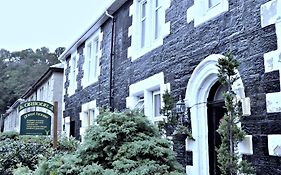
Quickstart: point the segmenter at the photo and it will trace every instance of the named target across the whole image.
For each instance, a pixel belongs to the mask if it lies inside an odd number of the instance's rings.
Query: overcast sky
[[[86,30],[105,9],[112,0],[0,0],[0,47],[12,51],[18,51],[29,48],[36,49],[44,46],[48,47],[52,52],[58,47],[68,47]]]

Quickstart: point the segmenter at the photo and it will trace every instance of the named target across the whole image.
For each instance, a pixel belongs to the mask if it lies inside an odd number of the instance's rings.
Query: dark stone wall
[[[245,159],[249,159],[257,169],[257,174],[267,174],[271,172],[280,172],[280,157],[268,156],[267,145],[267,134],[281,134],[281,113],[267,114],[265,97],[266,93],[280,91],[280,79],[278,71],[269,73],[264,73],[263,54],[277,49],[277,42],[274,24],[261,29],[260,14],[260,6],[270,0],[247,1],[243,0],[229,0],[229,11],[195,28],[193,22],[187,24],[186,17],[186,10],[193,5],[193,0],[171,0],[171,6],[166,12],[166,21],[171,21],[171,34],[164,38],[164,42],[163,46],[157,48],[138,59],[132,62],[127,56],[127,52],[128,48],[131,44],[131,38],[128,37],[128,29],[132,23],[132,19],[129,15],[129,8],[133,0],[128,0],[114,15],[116,21],[113,66],[113,98],[114,108],[118,110],[123,110],[126,106],[126,98],[129,94],[129,86],[137,82],[160,72],[164,72],[165,83],[171,83],[171,92],[173,96],[184,95],[188,81],[193,71],[196,67],[203,59],[212,54],[223,54],[229,51],[240,61],[239,71],[245,87],[245,95],[251,99],[251,115],[244,118],[242,125],[246,132],[253,135],[253,140],[254,154],[251,156],[244,156]],[[79,120],[79,114],[82,103],[97,99],[98,106],[108,106],[109,100],[109,68],[112,20],[110,18],[102,27],[103,36],[101,66],[101,74],[98,82],[84,89],[79,82],[83,75],[80,69],[81,75],[77,77],[78,83],[78,88],[74,96],[65,96],[66,109],[64,116],[73,116],[74,120]],[[81,55],[79,60],[82,65],[83,56]],[[189,158],[187,164],[192,164]],[[69,72],[66,69],[66,78]],[[192,153],[187,153],[187,155],[192,155]]]

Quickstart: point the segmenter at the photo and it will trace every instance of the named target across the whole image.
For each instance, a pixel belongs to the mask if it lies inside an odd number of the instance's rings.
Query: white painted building
[[[44,101],[53,104],[56,100],[58,103],[58,133],[60,134],[62,131],[62,98],[63,76],[63,64],[60,63],[52,66],[23,94],[21,99],[18,100],[9,108],[4,116],[4,131],[13,131],[20,132],[20,116],[27,112],[34,111],[34,110],[43,112],[53,116],[53,114],[50,110],[43,108],[39,107],[35,107],[27,108],[21,111],[18,110],[18,106],[23,102],[30,101]],[[53,126],[51,124],[51,131]]]

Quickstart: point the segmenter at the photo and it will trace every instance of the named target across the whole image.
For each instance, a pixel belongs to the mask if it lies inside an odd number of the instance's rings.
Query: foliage
[[[170,142],[162,138],[161,137],[156,127],[149,122],[141,112],[135,111],[126,111],[121,113],[104,111],[98,118],[98,125],[93,126],[86,131],[86,133],[83,144],[73,153],[60,155],[56,156],[50,160],[45,160],[40,163],[38,169],[34,170],[34,174],[46,175],[53,174],[69,174],[74,175],[78,174],[89,175],[115,175],[144,175],[153,174],[158,175],[162,174],[173,175],[182,174],[183,170],[176,160],[174,154],[170,148],[171,146]]]
[[[245,134],[237,124],[239,123],[242,117],[242,108],[241,101],[237,100],[236,95],[231,89],[231,87],[238,77],[235,71],[239,65],[238,61],[233,59],[233,56],[230,54],[226,54],[225,58],[220,58],[218,61],[219,75],[218,73],[219,80],[222,84],[227,86],[228,89],[226,93],[224,93],[225,105],[227,112],[224,116],[222,120],[220,121],[220,125],[218,131],[221,136],[222,142],[218,149],[217,147],[219,167],[223,175],[233,175],[238,173],[251,174],[253,173],[253,168],[250,167],[249,163],[244,160],[239,161],[240,157],[238,153],[238,143],[244,139]]]
[[[58,145],[57,149],[61,152],[73,152],[77,149],[80,142],[73,137],[67,138],[69,137],[64,136],[60,136],[58,139]]]
[[[69,140],[64,137],[58,138],[58,144],[59,146],[57,150],[52,149],[52,140],[47,136],[21,136],[16,132],[5,132],[0,134],[0,174],[6,175],[15,174],[22,175],[26,174],[30,174],[36,167],[38,163],[38,161],[42,159],[46,159],[52,157],[56,154],[58,155],[63,154],[67,152],[72,152],[76,149],[78,145],[78,141],[71,138]]]
[[[188,125],[185,120],[183,123],[179,122],[180,118],[179,117],[176,113],[174,109],[175,107],[175,101],[173,96],[166,90],[162,96],[164,104],[163,109],[162,107],[161,112],[165,117],[166,115],[167,119],[164,119],[158,123],[159,130],[162,131],[164,130],[165,131],[167,135],[176,134],[186,134],[190,139],[194,140],[194,138],[192,136],[191,129],[189,125]],[[186,113],[183,115],[187,115]]]
[[[17,168],[17,165],[20,164],[29,168],[30,169],[35,169],[36,166],[38,162],[38,159],[42,156],[48,157],[52,155],[52,151],[50,141],[51,140],[46,137],[42,137],[38,138],[34,137],[21,137],[13,133],[10,133],[6,134],[1,134],[0,149],[0,174],[12,174],[12,171]]]
[[[7,139],[18,139],[19,138],[19,134],[17,132],[11,131],[10,132],[6,132],[0,133],[0,141]]]
[[[2,114],[7,110],[7,106],[11,106],[41,75],[46,71],[47,71],[48,67],[59,62],[57,58],[64,50],[64,48],[60,47],[56,49],[54,53],[51,53],[48,48],[42,47],[41,49],[36,49],[35,53],[32,49],[21,50],[23,51],[10,52],[4,49],[0,49],[0,80],[1,78],[0,87],[0,114]]]

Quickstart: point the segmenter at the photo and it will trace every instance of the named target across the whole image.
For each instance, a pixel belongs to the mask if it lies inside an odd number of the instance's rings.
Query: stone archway
[[[195,141],[188,140],[187,145],[187,150],[193,152],[193,165],[187,167],[187,171],[191,174],[209,175],[209,171],[208,138],[208,125],[207,116],[208,118],[207,109],[207,99],[209,95],[211,87],[218,81],[217,75],[218,71],[217,62],[218,64],[218,59],[225,56],[218,54],[214,54],[207,57],[202,61],[198,65],[193,72],[189,80],[186,91],[185,100],[186,104],[190,107],[192,128],[192,134],[195,139]],[[241,78],[234,84],[233,89],[237,95],[239,99],[245,99],[244,88]],[[243,114],[249,111],[244,109],[243,109]]]

